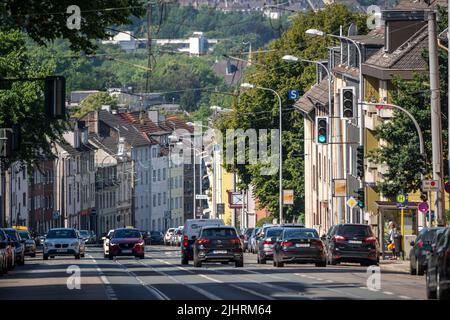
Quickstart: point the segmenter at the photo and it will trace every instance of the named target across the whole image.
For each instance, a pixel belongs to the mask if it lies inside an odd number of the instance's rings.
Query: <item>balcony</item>
[[[376,113],[369,113],[365,115],[365,127],[370,130],[373,131],[381,124],[379,117]]]

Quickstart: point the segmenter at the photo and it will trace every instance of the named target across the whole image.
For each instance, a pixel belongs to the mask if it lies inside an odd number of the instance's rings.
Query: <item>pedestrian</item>
[[[397,252],[395,244],[395,238],[396,238],[398,234],[396,226],[394,222],[390,220],[389,225],[390,230],[389,233],[389,242],[388,249],[392,251],[392,255],[391,260],[396,260],[397,258]]]

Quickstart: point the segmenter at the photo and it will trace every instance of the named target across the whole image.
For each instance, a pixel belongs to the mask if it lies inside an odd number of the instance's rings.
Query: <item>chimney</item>
[[[157,110],[148,110],[147,113],[149,119],[156,124],[158,124],[159,120],[159,111]]]
[[[140,111],[139,116],[139,122],[142,126],[143,125],[145,124],[144,113],[143,111]]]

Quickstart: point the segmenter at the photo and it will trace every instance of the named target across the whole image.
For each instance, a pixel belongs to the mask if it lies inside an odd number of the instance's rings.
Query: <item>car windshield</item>
[[[115,230],[114,235],[113,233],[113,238],[141,238],[141,234],[138,230],[130,229],[122,229],[120,230]]]
[[[80,230],[79,232],[81,236],[89,236],[89,231],[85,230]]]
[[[341,235],[349,237],[364,236],[371,236],[372,234],[370,228],[366,226],[352,225],[343,225],[338,232]]]
[[[245,231],[245,235],[250,236],[252,234],[253,230],[253,228],[250,228]]]
[[[283,230],[284,229],[278,228],[271,228],[273,229],[268,229],[266,235],[266,237],[270,238],[275,237],[279,237],[281,234]]]
[[[71,229],[56,229],[58,230],[52,229],[54,230],[49,230],[46,237],[48,239],[62,239],[77,238],[75,230]]]
[[[228,228],[210,228],[202,230],[201,237],[210,238],[233,238],[237,237],[236,231],[234,229]]]
[[[317,231],[313,229],[302,229],[299,228],[295,229],[289,229],[285,230],[284,234],[284,238],[286,239],[305,238],[317,238],[319,237]]]
[[[19,232],[21,238],[24,239],[30,239],[30,236],[28,232]]]
[[[15,241],[19,241],[21,239],[17,239],[17,232],[14,230],[5,230],[5,232],[11,239]]]

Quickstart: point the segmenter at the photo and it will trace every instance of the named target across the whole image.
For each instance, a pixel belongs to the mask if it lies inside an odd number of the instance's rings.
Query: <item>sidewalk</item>
[[[410,269],[409,260],[380,260],[379,267],[380,265],[381,271],[392,271],[401,273],[405,273],[409,274],[410,273]]]

